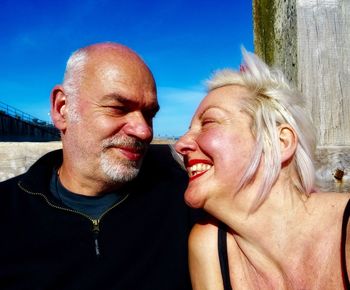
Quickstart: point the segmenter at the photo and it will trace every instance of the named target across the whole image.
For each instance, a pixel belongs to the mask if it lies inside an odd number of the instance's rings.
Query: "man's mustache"
[[[124,136],[113,136],[113,137],[106,139],[102,142],[102,146],[104,150],[105,149],[112,147],[129,147],[137,150],[138,151],[144,151],[148,148],[149,144],[146,142],[137,139],[132,137]]]

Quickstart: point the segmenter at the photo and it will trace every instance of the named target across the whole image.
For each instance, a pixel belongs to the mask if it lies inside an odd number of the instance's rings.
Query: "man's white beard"
[[[125,183],[130,181],[134,179],[138,175],[140,167],[141,162],[139,161],[122,160],[118,158],[111,159],[111,155],[110,157],[106,151],[101,154],[101,160],[100,162],[103,173],[110,179],[114,182],[119,183]]]
[[[102,170],[111,181],[118,183],[123,183],[128,182],[135,178],[138,174],[142,163],[142,159],[137,161],[114,157],[113,158],[113,154],[107,154],[112,150],[116,150],[112,147],[124,146],[137,148],[145,153],[148,146],[148,144],[144,142],[138,140],[132,137],[126,136],[120,136],[116,135],[112,137],[104,140],[102,144],[103,150],[101,156],[100,163]]]

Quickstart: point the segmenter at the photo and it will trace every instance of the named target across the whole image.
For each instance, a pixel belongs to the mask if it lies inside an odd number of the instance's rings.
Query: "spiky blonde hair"
[[[246,170],[243,176],[240,184],[240,188],[244,187],[248,184],[253,181],[259,165],[263,159],[264,163],[263,182],[258,191],[253,205],[251,210],[256,210],[265,200],[273,185],[276,181],[281,171],[281,160],[277,127],[282,123],[290,125],[295,131],[298,138],[298,142],[293,164],[297,173],[297,178],[292,180],[292,183],[299,191],[309,195],[312,191],[314,187],[315,173],[313,162],[313,155],[316,143],[315,138],[315,130],[307,112],[305,110],[305,101],[300,92],[290,85],[283,74],[280,70],[271,68],[254,54],[242,49],[244,63],[239,71],[228,69],[218,71],[207,81],[208,91],[211,91],[217,88],[232,85],[238,85],[247,88],[252,94],[242,102],[243,110],[253,119],[252,132],[256,140],[256,148],[249,166]]]

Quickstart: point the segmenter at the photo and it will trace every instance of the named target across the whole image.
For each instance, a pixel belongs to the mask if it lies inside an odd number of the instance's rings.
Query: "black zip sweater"
[[[58,167],[62,162],[62,151],[50,152],[41,158],[24,174],[0,183],[0,289],[71,289],[170,290],[191,289],[187,264],[187,239],[193,220],[193,212],[184,204],[183,195],[187,182],[186,174],[173,159],[167,145],[151,145],[137,179],[123,189],[129,193],[128,197],[104,214],[101,220],[92,220],[82,214],[69,210],[55,200],[48,188],[53,168]]]

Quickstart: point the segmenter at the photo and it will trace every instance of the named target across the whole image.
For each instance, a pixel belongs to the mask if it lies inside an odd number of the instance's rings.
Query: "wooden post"
[[[255,52],[271,65],[279,66],[287,76],[301,91],[307,99],[308,107],[318,132],[318,145],[316,153],[316,165],[319,187],[324,190],[350,191],[350,185],[350,0],[253,0],[254,30],[254,36]]]
[[[255,53],[264,59],[264,61],[270,65],[276,66],[282,69],[289,80],[296,85],[297,77],[297,44],[296,40],[297,36],[297,30],[296,7],[295,0],[253,0],[254,38]]]

